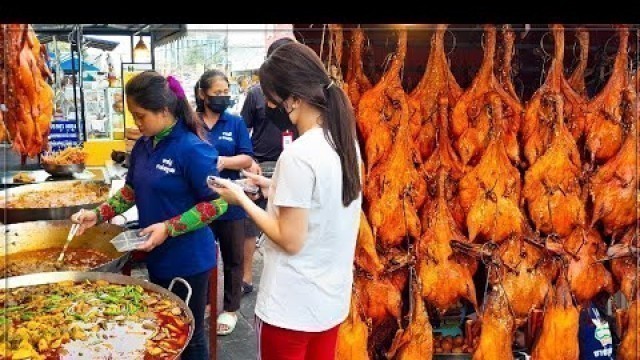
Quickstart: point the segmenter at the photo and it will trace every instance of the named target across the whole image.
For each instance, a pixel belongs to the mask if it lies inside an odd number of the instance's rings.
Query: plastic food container
[[[146,241],[151,236],[149,234],[142,236],[139,235],[141,229],[133,229],[121,233],[114,238],[110,241],[119,252],[125,252],[132,251],[137,249],[139,245]]]

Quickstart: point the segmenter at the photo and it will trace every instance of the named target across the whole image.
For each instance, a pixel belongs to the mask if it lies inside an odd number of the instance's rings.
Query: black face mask
[[[282,105],[279,105],[274,108],[268,107],[270,106],[265,106],[265,115],[279,130],[284,131],[294,129],[294,125],[291,121],[289,115],[286,111]]]
[[[231,104],[231,96],[208,96],[207,99],[206,104],[209,109],[215,113],[223,113]]]

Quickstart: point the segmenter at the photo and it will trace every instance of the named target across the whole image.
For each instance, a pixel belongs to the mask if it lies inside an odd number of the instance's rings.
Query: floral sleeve
[[[133,189],[130,185],[126,185],[104,203],[97,207],[94,211],[97,215],[99,223],[108,221],[116,216],[125,212],[135,205],[135,194]]]
[[[202,228],[226,212],[228,207],[227,202],[222,199],[217,199],[210,202],[202,202],[180,215],[166,221],[165,222],[170,236],[174,237]]]

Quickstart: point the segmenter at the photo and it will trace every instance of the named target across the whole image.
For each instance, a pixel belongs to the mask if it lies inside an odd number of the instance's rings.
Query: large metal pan
[[[40,221],[0,226],[5,235],[6,241],[0,242],[0,254],[6,254],[10,260],[12,254],[28,251],[42,250],[55,247],[59,248],[63,247],[72,224],[70,220],[57,220],[55,221]],[[130,252],[124,253],[118,252],[109,241],[114,237],[126,229],[122,227],[105,223],[86,230],[81,236],[74,237],[68,248],[79,248],[94,249],[108,256],[112,260],[100,266],[92,269],[87,269],[88,271],[109,272],[119,272],[131,256]]]
[[[164,288],[150,282],[135,278],[118,274],[108,273],[86,272],[50,272],[48,273],[40,273],[7,278],[4,284],[6,290],[22,287],[48,284],[57,283],[63,281],[70,281],[79,282],[87,280],[93,281],[104,280],[114,284],[127,285],[138,285],[146,290],[158,293],[176,303],[183,311],[186,315],[191,325],[185,346],[176,354],[174,359],[177,359],[191,339],[193,334],[195,321],[193,314],[187,305],[191,296],[191,289],[187,282],[180,278],[175,278],[170,285],[171,289],[177,280],[182,283],[180,286],[187,286],[187,297],[184,301],[170,291]]]
[[[3,205],[0,205],[0,208],[6,216],[6,220],[0,216],[0,221],[9,224],[39,220],[58,220],[69,219],[71,215],[83,208],[93,208],[99,205],[99,203],[90,203],[77,206],[50,208],[7,208]],[[6,190],[9,199],[14,196],[28,193],[41,192],[49,190],[58,189],[62,186],[69,186],[82,181],[78,180],[65,181],[51,182],[27,185],[11,188]],[[109,191],[110,186],[101,181],[83,181],[85,182],[98,184],[103,191]],[[5,197],[5,193],[0,193],[0,204],[4,204]]]

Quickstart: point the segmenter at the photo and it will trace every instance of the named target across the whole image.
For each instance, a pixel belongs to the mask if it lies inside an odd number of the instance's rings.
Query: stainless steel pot
[[[11,255],[29,251],[42,250],[55,247],[59,248],[63,247],[72,224],[70,220],[57,220],[55,221],[41,221],[7,225],[0,226],[5,235],[6,241],[0,242],[0,254],[7,254],[7,260],[11,259]],[[112,260],[93,269],[87,269],[88,271],[109,272],[119,272],[131,256],[131,252],[123,253],[117,251],[109,241],[114,237],[126,229],[122,227],[104,223],[89,229],[83,234],[74,238],[68,248],[77,248],[94,249],[108,256]]]
[[[179,278],[175,278],[169,286],[170,290],[176,282],[180,282],[187,287],[187,297],[184,301],[170,291],[150,282],[135,278],[118,274],[109,273],[87,272],[48,272],[7,278],[4,284],[6,290],[23,287],[57,283],[63,281],[70,281],[79,282],[87,280],[91,281],[104,280],[114,284],[127,285],[138,285],[146,290],[158,293],[176,303],[183,311],[187,316],[189,324],[191,324],[186,342],[182,349],[175,355],[174,359],[177,359],[191,339],[193,334],[195,321],[193,314],[187,305],[191,296],[191,289],[188,283],[183,279]]]
[[[6,216],[7,219],[0,217],[0,222],[8,224],[39,220],[58,220],[69,219],[71,216],[82,208],[88,209],[96,207],[100,203],[90,203],[76,206],[49,208],[6,208],[5,205],[0,205],[0,208]],[[7,189],[5,193],[0,193],[0,204],[4,204],[5,194],[8,194],[9,199],[15,196],[27,193],[42,192],[59,188],[62,186],[70,186],[81,181],[72,179],[71,181],[66,181],[50,182],[27,185]],[[110,187],[103,182],[86,181],[100,185],[100,191],[104,191],[108,192]]]

